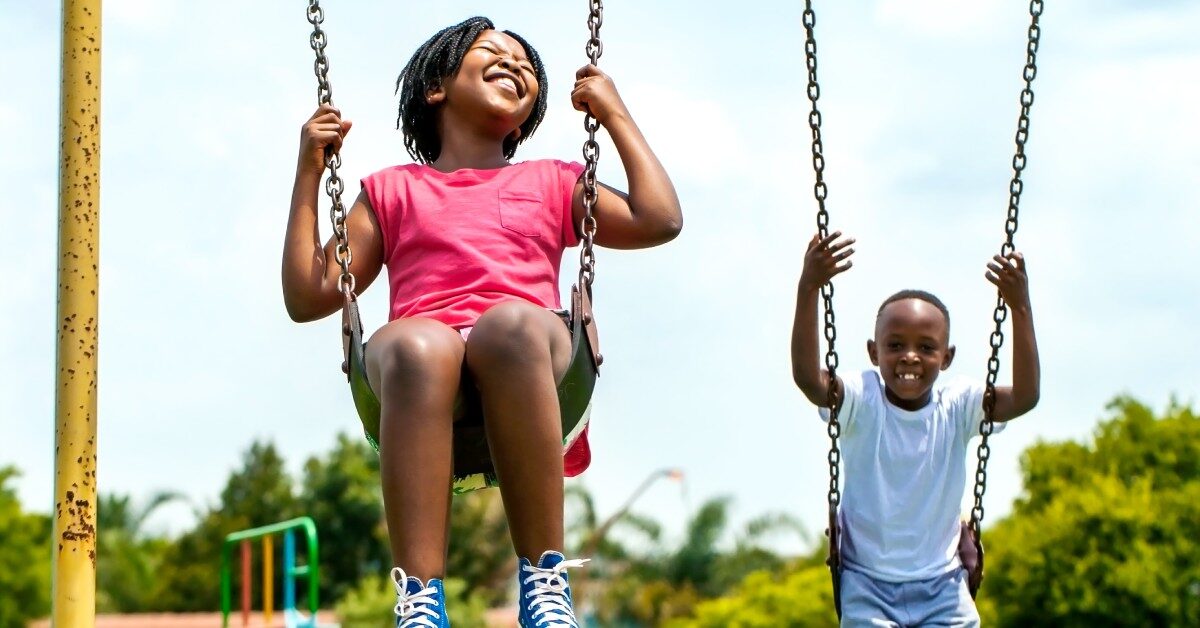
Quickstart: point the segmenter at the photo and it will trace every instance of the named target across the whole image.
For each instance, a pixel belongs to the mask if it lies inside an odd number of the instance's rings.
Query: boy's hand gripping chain
[[[356,286],[354,277],[350,270],[352,255],[345,225],[346,210],[340,196],[344,189],[344,184],[337,171],[341,164],[340,154],[330,146],[325,149],[325,165],[330,171],[324,187],[332,202],[330,216],[336,240],[336,258],[341,270],[339,281],[339,289],[347,300],[353,299]],[[332,88],[327,76],[329,61],[324,51],[328,40],[321,26],[324,16],[318,0],[310,0],[307,12],[308,21],[313,25],[314,29],[310,37],[310,45],[315,54],[314,70],[318,83],[318,104],[332,104]]]
[[[840,450],[838,446],[840,399],[838,395],[836,372],[839,360],[835,347],[836,336],[835,317],[833,306],[834,287],[831,281],[823,285],[821,290],[824,312],[824,336],[827,342],[825,364],[829,379],[827,403],[829,410],[827,430],[830,441],[830,449],[828,454],[829,474],[828,506],[829,526],[827,533],[829,540],[829,556],[826,562],[834,573],[835,589],[838,582],[836,572],[840,567],[839,538],[837,516],[841,498],[839,482],[840,478]],[[818,205],[817,222],[819,238],[824,239],[829,235],[829,215],[826,208],[827,187],[823,179],[824,162],[821,129],[822,116],[818,108],[820,92],[817,76],[816,42],[814,33],[815,17],[811,0],[806,0],[803,21],[806,35],[805,50],[808,74],[807,95],[811,105],[808,121],[812,136],[812,161],[815,175],[814,194]],[[839,592],[834,590],[836,600]]]
[[[600,125],[597,119],[588,110],[584,118],[584,126],[588,133],[588,138],[583,145],[582,151],[585,161],[585,168],[583,174],[585,215],[581,223],[582,243],[580,255],[579,288],[591,298],[595,271],[594,240],[598,225],[593,214],[598,197],[596,174],[599,155],[599,147],[595,137]],[[603,52],[603,44],[598,33],[603,21],[603,5],[601,0],[589,0],[590,6],[588,22],[590,37],[585,46],[585,50],[592,65],[596,65]]]
[[[1025,144],[1028,138],[1030,120],[1029,116],[1034,99],[1032,84],[1037,72],[1036,57],[1040,40],[1039,18],[1043,10],[1043,0],[1031,0],[1029,9],[1031,24],[1028,30],[1027,61],[1022,73],[1025,85],[1020,94],[1021,109],[1015,138],[1016,150],[1012,163],[1013,175],[1010,183],[1008,212],[1005,224],[1006,239],[1001,248],[1001,255],[1007,257],[1015,250],[1014,237],[1018,227],[1018,214],[1020,197],[1023,190],[1022,173],[1025,166]],[[985,417],[980,426],[981,441],[977,449],[978,464],[974,484],[974,505],[971,512],[970,525],[978,540],[984,515],[983,498],[986,489],[986,473],[990,452],[988,438],[994,429],[993,416],[995,404],[995,385],[999,370],[999,352],[1004,340],[1002,325],[1007,318],[1008,310],[1003,297],[998,293],[996,305],[993,314],[995,328],[990,337],[991,354],[987,366],[988,370],[983,403]],[[976,582],[972,585],[977,588],[980,583]]]

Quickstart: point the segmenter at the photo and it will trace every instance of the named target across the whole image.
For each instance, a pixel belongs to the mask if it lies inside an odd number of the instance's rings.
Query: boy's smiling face
[[[868,351],[872,364],[878,367],[884,382],[888,399],[893,404],[905,410],[918,410],[930,402],[932,388],[940,372],[948,368],[953,360],[955,349],[949,343],[949,327],[947,317],[933,304],[917,298],[906,298],[887,304],[877,317],[874,340],[868,341]]]

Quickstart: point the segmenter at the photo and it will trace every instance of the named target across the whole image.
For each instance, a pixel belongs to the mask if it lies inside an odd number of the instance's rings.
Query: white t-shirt
[[[878,580],[900,582],[932,578],[958,568],[959,513],[966,480],[965,462],[968,442],[978,434],[983,417],[982,401],[984,386],[959,377],[935,384],[929,405],[913,412],[896,407],[887,400],[883,382],[877,371],[869,370],[841,376],[845,390],[839,418],[842,427],[840,441],[844,469],[841,507],[842,555],[845,564]],[[821,419],[828,421],[828,409],[821,408]],[[1000,431],[1005,424],[996,422],[994,432]]]

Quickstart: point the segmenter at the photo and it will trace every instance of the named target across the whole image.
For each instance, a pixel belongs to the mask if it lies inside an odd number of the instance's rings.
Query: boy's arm
[[[608,132],[618,152],[628,180],[629,190],[626,194],[602,184],[597,185],[598,195],[594,213],[597,224],[596,243],[609,248],[632,249],[651,247],[673,240],[681,230],[683,221],[679,199],[670,178],[644,137],[617,92],[612,80],[595,66],[589,65],[578,70],[576,84],[571,96],[574,107],[581,111],[589,111]],[[577,232],[584,214],[583,186],[581,180],[576,186],[573,197],[573,212]]]
[[[793,379],[811,403],[819,407],[828,407],[829,373],[820,365],[820,347],[818,317],[818,300],[822,286],[834,277],[852,266],[852,262],[848,259],[855,251],[848,246],[854,243],[853,239],[839,239],[841,232],[836,232],[821,240],[815,235],[809,243],[798,288],[797,301],[792,334],[791,350]],[[838,390],[842,389],[839,377]]]
[[[325,246],[321,245],[317,220],[320,181],[324,172],[324,150],[327,145],[340,147],[342,139],[350,127],[349,121],[341,121],[337,111],[329,105],[322,105],[304,125],[283,251],[281,276],[285,307],[293,321],[304,322],[320,319],[340,309],[343,301],[339,283],[341,272],[336,256],[336,241],[333,237]],[[355,202],[346,219],[346,229],[352,252],[351,269],[357,283],[356,289],[361,292],[377,277],[382,265],[382,242],[380,232],[364,191]]]
[[[1027,275],[1022,254],[1015,252],[1007,258],[996,255],[988,266],[987,279],[997,286],[1009,308],[1012,324],[1013,368],[1013,386],[996,386],[993,420],[1003,422],[1020,416],[1035,408],[1040,396],[1040,369],[1039,356],[1032,318]]]

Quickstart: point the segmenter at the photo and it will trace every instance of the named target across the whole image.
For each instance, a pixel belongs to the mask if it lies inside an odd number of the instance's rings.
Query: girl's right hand
[[[852,265],[852,261],[848,259],[854,252],[854,248],[848,248],[856,241],[852,238],[842,238],[841,232],[832,232],[825,239],[820,239],[818,235],[814,235],[808,246],[804,260],[804,265],[800,280],[801,287],[814,290],[818,290],[835,276],[849,269]]]
[[[340,151],[344,138],[352,126],[352,121],[341,119],[339,110],[329,104],[322,104],[302,127],[298,169],[321,173],[325,167],[325,151],[327,146],[332,146],[334,151]]]

